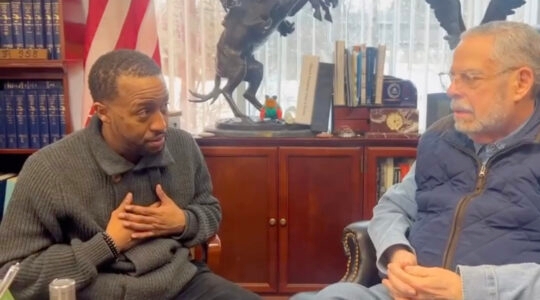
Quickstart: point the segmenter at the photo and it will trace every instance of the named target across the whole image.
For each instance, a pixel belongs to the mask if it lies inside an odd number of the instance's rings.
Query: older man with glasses
[[[424,133],[419,143],[416,163],[401,183],[388,190],[382,197],[376,207],[368,230],[377,252],[377,266],[383,275],[382,284],[369,288],[352,283],[339,283],[331,285],[317,294],[317,299],[539,299],[540,291],[540,111],[537,107],[540,79],[540,36],[533,27],[521,23],[498,21],[475,27],[464,33],[461,41],[454,53],[452,66],[449,74],[441,74],[442,83],[447,85],[447,93],[451,99],[452,115],[437,122]]]

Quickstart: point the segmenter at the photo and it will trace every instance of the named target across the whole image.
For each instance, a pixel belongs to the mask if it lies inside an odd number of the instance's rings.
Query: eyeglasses
[[[477,71],[468,71],[456,73],[448,73],[442,72],[438,74],[442,88],[446,91],[455,80],[455,84],[458,85],[473,89],[476,88],[481,81],[495,78],[500,75],[517,69],[517,67],[511,67],[502,70],[492,75],[488,76],[482,74]]]

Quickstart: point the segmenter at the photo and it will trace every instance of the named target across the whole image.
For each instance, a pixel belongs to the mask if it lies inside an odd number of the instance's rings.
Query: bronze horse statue
[[[248,116],[242,113],[232,97],[233,92],[242,81],[246,81],[249,85],[243,96],[248,101],[259,111],[263,106],[256,97],[256,93],[262,81],[263,75],[263,64],[255,59],[253,52],[268,40],[269,36],[276,30],[283,36],[286,36],[294,31],[294,24],[285,19],[294,15],[305,5],[310,2],[314,10],[314,17],[321,20],[321,7],[324,11],[326,21],[332,20],[328,7],[335,7],[338,0],[220,0],[227,13],[222,23],[224,29],[217,44],[216,71],[214,89],[208,94],[201,94],[191,91],[190,92],[196,99],[191,99],[190,102],[204,102],[212,99],[211,105],[222,93],[236,117],[246,120],[251,120]],[[226,78],[228,83],[222,88],[220,87],[222,78]]]

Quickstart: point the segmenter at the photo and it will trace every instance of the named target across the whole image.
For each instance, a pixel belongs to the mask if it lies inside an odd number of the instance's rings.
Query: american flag
[[[154,7],[152,0],[82,0],[84,5],[88,7],[87,12],[84,47],[84,95],[82,107],[85,127],[94,112],[92,108],[92,101],[87,84],[89,70],[97,58],[103,54],[115,49],[135,49],[144,53],[150,56],[160,65],[160,59],[156,21]]]

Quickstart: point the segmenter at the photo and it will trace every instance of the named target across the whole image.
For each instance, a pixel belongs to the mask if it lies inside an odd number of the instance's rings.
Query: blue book
[[[53,27],[53,23],[52,19],[53,17],[51,0],[43,0],[43,16],[42,14],[44,35],[45,48],[48,49],[49,58],[52,59],[53,57],[54,48]]]
[[[59,108],[59,117],[58,115],[59,123],[59,128],[60,136],[63,137],[66,135],[66,128],[65,109],[64,98],[64,94],[62,90],[58,90],[58,97],[57,95],[58,102],[57,104]]]
[[[22,12],[22,0],[11,0],[11,15],[13,35],[13,42],[14,48],[24,48],[24,40]]]
[[[45,48],[44,32],[43,15],[44,14],[43,9],[43,1],[41,0],[34,0],[32,1],[33,7],[33,18],[35,31],[34,34],[35,40],[35,44],[36,48]]]
[[[22,8],[23,28],[23,32],[24,48],[35,48],[35,41],[34,30],[35,32],[33,6],[32,0],[22,0]]]
[[[11,7],[10,2],[1,1],[0,4],[0,48],[14,48],[13,37],[13,29],[11,17]]]
[[[17,133],[16,110],[16,106],[14,90],[4,90],[5,107],[6,119],[6,126],[7,148],[13,149],[17,149]]]
[[[377,51],[378,51],[376,47],[370,47],[372,46],[366,48],[366,104],[374,104],[375,98],[375,78],[376,70],[377,62],[376,64]]]
[[[61,42],[60,27],[59,4],[59,0],[51,0],[52,20],[53,43],[53,53],[52,58],[55,59],[61,59]]]
[[[40,138],[40,130],[39,132],[40,126],[39,122],[38,107],[37,90],[33,89],[26,90],[28,106],[27,105],[28,119],[29,141],[30,148],[34,149],[38,149],[41,147]]]
[[[49,116],[49,124],[50,144],[60,140],[61,136],[60,131],[59,115],[60,113],[58,103],[58,91],[55,89],[47,89],[47,96],[49,107],[48,106]]]
[[[15,89],[14,92],[15,96],[16,110],[17,136],[17,148],[24,149],[30,148],[29,136],[28,113],[28,103],[25,90],[23,89]]]
[[[3,148],[7,148],[7,143],[6,122],[5,101],[6,103],[5,98],[4,91],[0,89],[0,149]]]
[[[40,148],[50,144],[50,140],[49,125],[50,125],[49,118],[49,107],[48,102],[47,91],[45,88],[37,89],[38,113],[39,132],[40,136]]]

